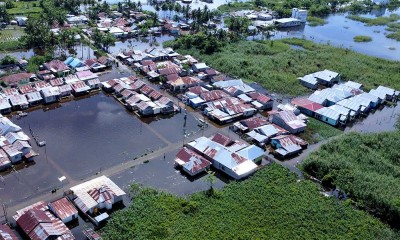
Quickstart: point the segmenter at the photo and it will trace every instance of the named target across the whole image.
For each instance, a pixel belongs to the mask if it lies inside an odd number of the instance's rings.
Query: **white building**
[[[114,203],[122,202],[122,198],[126,193],[122,189],[118,187],[115,183],[105,176],[101,176],[78,185],[71,188],[70,189],[76,197],[74,200],[76,206],[83,212],[92,214],[96,212],[101,209],[111,210]]]
[[[307,10],[300,9],[296,8],[294,8],[293,7],[292,12],[291,18],[294,18],[300,20],[300,22],[305,23],[307,20]]]

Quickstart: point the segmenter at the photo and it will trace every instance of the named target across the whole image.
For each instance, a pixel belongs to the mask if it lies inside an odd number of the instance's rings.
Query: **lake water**
[[[288,29],[285,31],[277,31],[273,39],[278,39],[292,37],[304,38],[318,43],[335,45],[333,46],[348,48],[361,53],[382,58],[394,60],[400,60],[400,42],[386,37],[387,31],[385,30],[386,26],[367,26],[363,23],[346,18],[347,14],[336,14],[328,16],[326,19],[328,23],[322,26],[311,27],[307,25],[298,28]],[[358,35],[364,35],[372,37],[372,42],[358,43],[354,42],[353,37]],[[394,47],[394,50],[389,49]]]

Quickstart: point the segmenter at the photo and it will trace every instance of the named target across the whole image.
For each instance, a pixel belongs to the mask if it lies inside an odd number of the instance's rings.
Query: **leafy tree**
[[[4,3],[5,8],[8,9],[14,8],[14,4],[12,0],[6,0]]]
[[[5,6],[0,6],[0,22],[2,22],[9,23],[11,19],[11,18],[6,9]]]
[[[14,57],[10,55],[7,55],[3,57],[0,61],[0,65],[7,65],[14,64],[18,63],[17,59]]]
[[[32,48],[46,49],[46,48],[54,46],[56,42],[56,39],[50,30],[48,23],[45,18],[39,17],[30,17],[27,22],[26,28],[24,30],[25,34],[19,39],[27,49]]]

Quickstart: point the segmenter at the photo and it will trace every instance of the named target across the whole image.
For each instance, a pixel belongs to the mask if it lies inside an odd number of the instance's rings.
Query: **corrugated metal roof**
[[[341,114],[338,112],[330,108],[325,107],[323,108],[322,108],[316,111],[316,113],[318,113],[320,115],[327,117],[336,121],[340,120],[339,119]]]
[[[77,210],[70,201],[69,201],[65,197],[49,203],[49,206],[50,208],[55,214],[57,216],[62,220],[63,220],[71,216],[78,214],[78,212]]]
[[[70,188],[70,189],[77,197],[74,201],[77,203],[79,208],[86,212],[87,210],[97,206],[98,202],[97,202],[90,196],[88,192],[93,189],[97,189],[101,187],[102,186],[107,186],[110,190],[116,196],[121,196],[125,195],[125,192],[115,184],[115,183],[105,176],[101,176],[101,177],[96,178]]]
[[[264,155],[264,150],[254,145],[251,145],[237,152],[237,154],[245,158],[253,161],[258,158]]]
[[[210,166],[212,162],[210,162],[198,154],[191,150],[185,147],[180,150],[176,156],[175,162],[180,165],[188,171],[192,173],[195,173]]]
[[[0,225],[0,239],[3,240],[19,240],[19,239],[11,229],[8,225],[4,224],[2,225]]]

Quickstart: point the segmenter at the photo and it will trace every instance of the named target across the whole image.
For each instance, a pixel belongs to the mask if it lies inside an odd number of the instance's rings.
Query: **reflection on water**
[[[400,115],[400,106],[399,104],[395,106],[381,106],[381,108],[374,111],[369,114],[366,118],[360,119],[351,126],[346,127],[345,131],[372,132],[370,133],[388,131],[392,131],[396,129],[395,124]]]
[[[328,16],[326,19],[328,23],[326,25],[313,27],[306,25],[302,28],[287,29],[286,31],[277,31],[273,39],[278,39],[292,37],[304,38],[318,43],[329,44],[339,47],[349,48],[358,52],[369,55],[394,60],[400,60],[400,42],[388,38],[384,35],[388,32],[385,30],[386,26],[365,26],[364,23],[359,22],[346,18],[346,14],[336,14]],[[373,41],[365,43],[357,43],[352,39],[358,35],[364,35],[372,37]]]
[[[151,37],[145,37],[126,39],[115,43],[115,46],[111,46],[109,50],[111,54],[116,55],[121,52],[126,50],[127,51],[135,49],[135,50],[139,50],[143,51],[147,49],[152,46],[157,47],[157,46],[162,47],[162,43],[165,41],[172,40],[174,39],[174,37],[170,35],[161,35],[163,36]]]

